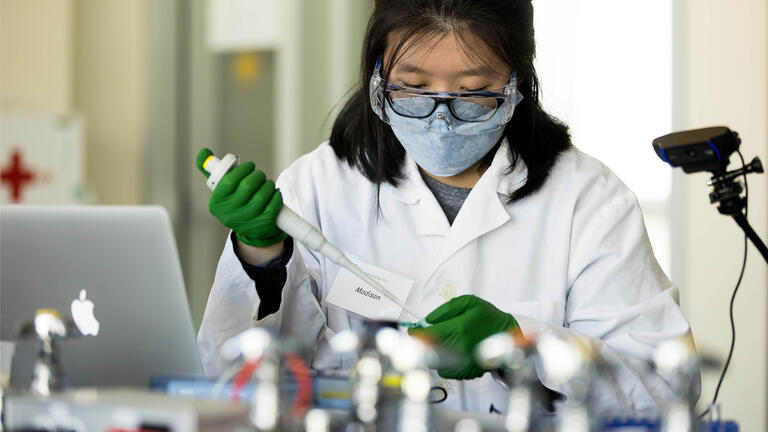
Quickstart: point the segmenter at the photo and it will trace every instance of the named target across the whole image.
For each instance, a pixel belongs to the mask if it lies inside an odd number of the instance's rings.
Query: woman
[[[596,381],[598,403],[615,411],[653,412],[670,390],[659,377],[646,375],[651,351],[664,339],[691,333],[677,303],[677,290],[658,266],[651,250],[636,197],[606,167],[572,147],[567,127],[541,110],[534,66],[533,10],[530,0],[378,0],[365,36],[360,84],[337,118],[329,141],[298,160],[278,177],[280,190],[249,162],[228,173],[211,196],[210,211],[233,231],[224,248],[199,334],[200,351],[208,373],[217,374],[226,366],[217,354],[222,341],[256,324],[295,340],[315,369],[348,368],[352,360],[331,352],[328,341],[337,331],[359,328],[367,299],[358,299],[348,276],[329,260],[292,241],[274,225],[283,202],[323,232],[327,239],[371,270],[398,282],[408,308],[426,317],[431,327],[415,331],[466,357],[463,365],[436,372],[450,390],[445,408],[485,411],[505,404],[505,390],[470,357],[475,344],[491,334],[517,327],[526,335],[546,333],[591,339],[603,359],[612,365],[623,397],[608,389],[609,384]],[[544,380],[543,384],[568,396],[570,389]],[[386,312],[402,319],[416,319],[400,309]],[[207,149],[198,154],[198,167],[210,153]]]

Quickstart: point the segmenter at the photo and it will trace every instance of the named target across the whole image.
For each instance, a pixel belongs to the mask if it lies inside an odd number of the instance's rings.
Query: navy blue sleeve
[[[248,263],[240,257],[236,247],[237,241],[233,231],[231,236],[234,252],[241,264],[244,270],[255,283],[255,288],[260,299],[260,303],[257,315],[257,319],[261,319],[272,313],[276,312],[280,308],[282,290],[287,279],[287,271],[286,266],[290,259],[293,253],[293,241],[291,237],[287,237],[284,241],[283,246],[283,250],[281,254],[264,265],[256,266]]]

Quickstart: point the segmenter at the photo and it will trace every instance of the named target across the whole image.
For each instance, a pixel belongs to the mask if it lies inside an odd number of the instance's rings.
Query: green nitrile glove
[[[467,362],[464,366],[452,369],[438,370],[438,374],[444,378],[457,379],[469,379],[476,378],[484,374],[486,370],[478,365],[474,358],[473,352],[475,347],[479,342],[492,335],[504,331],[519,327],[517,322],[513,316],[501,311],[489,303],[473,295],[465,295],[455,298],[435,309],[425,319],[431,326],[424,328],[413,328],[408,330],[410,335],[433,341],[437,343],[442,347],[462,355]]]
[[[283,206],[282,196],[273,181],[267,179],[265,174],[261,170],[256,170],[253,162],[246,162],[234,168],[222,177],[217,186],[212,193],[209,203],[209,211],[226,226],[232,229],[239,240],[248,245],[260,247],[265,247],[282,242],[287,235],[276,226],[276,218]],[[196,160],[197,167],[208,177],[209,173],[203,168],[203,163],[212,153],[209,149],[205,148],[198,153]]]

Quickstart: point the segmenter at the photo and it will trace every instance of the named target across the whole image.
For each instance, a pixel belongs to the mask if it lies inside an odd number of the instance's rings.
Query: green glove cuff
[[[236,238],[245,244],[250,246],[259,247],[264,247],[271,246],[275,244],[283,242],[287,238],[287,234],[281,231],[279,233],[269,238],[265,239],[250,239],[246,236],[235,232]]]

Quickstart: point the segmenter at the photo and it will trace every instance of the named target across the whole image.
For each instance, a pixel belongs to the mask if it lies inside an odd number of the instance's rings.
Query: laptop
[[[37,309],[53,308],[58,310],[63,318],[71,319],[74,312],[78,327],[92,334],[60,342],[61,361],[68,386],[148,386],[153,376],[202,376],[203,372],[184,286],[179,259],[168,214],[161,206],[0,206],[0,337],[4,351],[13,346],[11,384],[19,389],[29,387],[37,346],[35,341],[16,340],[16,328],[22,321],[33,319]],[[94,320],[89,317],[91,307]]]

